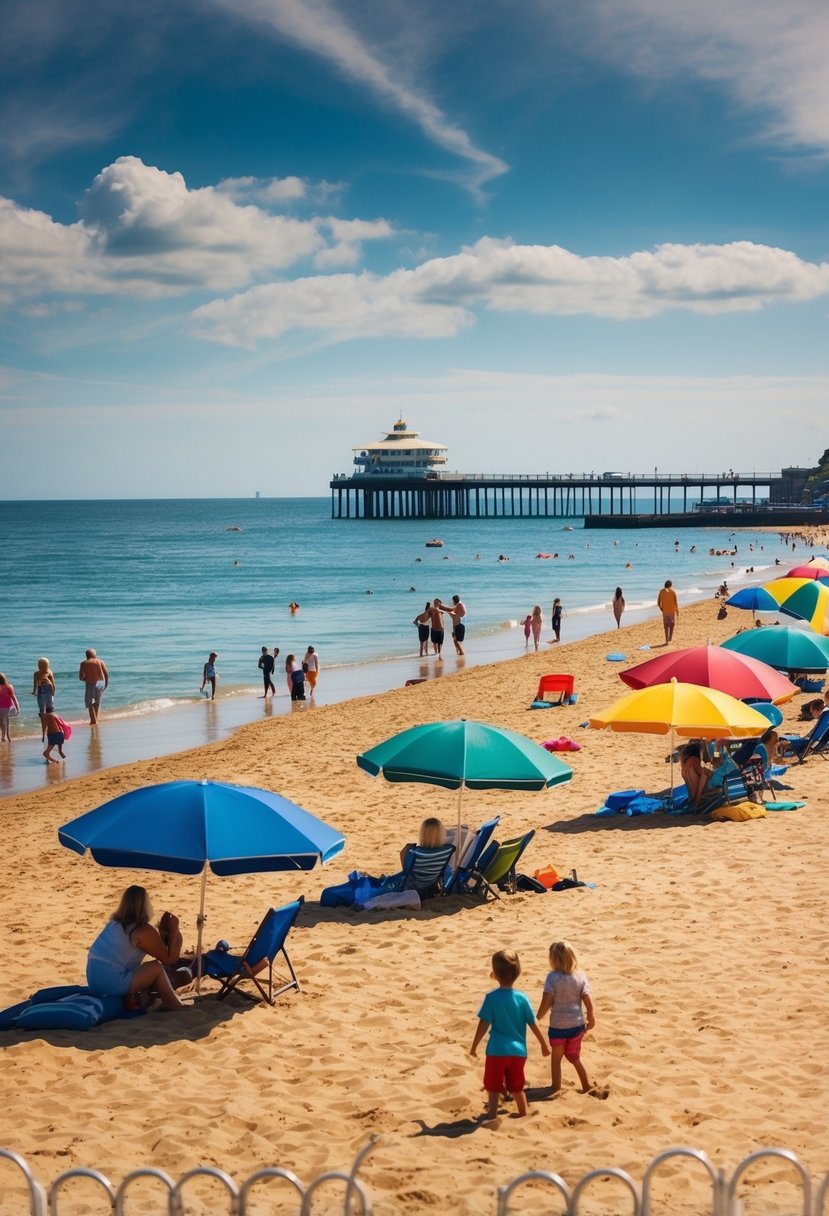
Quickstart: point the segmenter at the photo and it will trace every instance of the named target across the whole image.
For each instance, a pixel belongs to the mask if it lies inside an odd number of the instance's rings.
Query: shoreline
[[[134,762],[161,758],[215,743],[256,722],[303,713],[404,687],[408,681],[432,681],[484,665],[508,663],[534,653],[523,648],[523,629],[518,625],[477,637],[467,635],[465,656],[457,656],[447,629],[442,661],[410,655],[323,668],[313,701],[291,702],[279,672],[275,673],[276,696],[264,701],[254,686],[218,696],[215,700],[184,701],[144,715],[116,711],[108,718],[104,698],[100,723],[94,731],[85,720],[67,717],[73,728],[72,738],[66,744],[67,761],[54,766],[43,762],[43,745],[36,735],[20,735],[0,753],[0,806],[6,798],[62,785],[66,782]],[[552,646],[543,635],[540,651],[552,660],[556,651],[605,632],[598,628],[599,613],[574,611],[565,616],[562,642]],[[626,626],[644,622],[658,615],[655,606],[629,609],[623,619]]]

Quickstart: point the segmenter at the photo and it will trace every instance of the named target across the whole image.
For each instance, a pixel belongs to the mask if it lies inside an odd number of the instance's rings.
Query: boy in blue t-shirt
[[[524,1116],[529,1112],[525,1092],[524,1063],[527,1055],[526,1032],[528,1025],[539,1042],[544,1057],[550,1055],[550,1048],[539,1026],[528,998],[525,993],[512,989],[522,970],[517,952],[501,950],[492,955],[492,978],[498,981],[499,987],[487,994],[479,1011],[479,1021],[470,1051],[471,1056],[476,1057],[478,1045],[489,1029],[483,1084],[488,1096],[487,1119],[496,1118],[499,1099],[506,1091],[514,1093],[518,1116]]]

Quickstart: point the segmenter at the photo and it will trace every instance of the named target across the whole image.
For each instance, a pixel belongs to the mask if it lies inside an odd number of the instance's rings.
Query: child
[[[497,1113],[499,1098],[507,1091],[514,1093],[518,1115],[527,1116],[528,1108],[525,1092],[524,1062],[527,1056],[526,1031],[528,1025],[540,1043],[543,1056],[549,1055],[550,1051],[525,994],[512,988],[521,971],[519,956],[513,951],[501,950],[492,955],[492,978],[497,980],[499,987],[487,993],[479,1012],[479,1021],[470,1051],[471,1057],[476,1057],[478,1045],[489,1029],[484,1076],[484,1086],[488,1094],[487,1119],[493,1120]]]
[[[0,673],[0,742],[11,742],[9,731],[9,721],[12,711],[18,714],[20,706],[12,684],[8,682],[4,674]]]
[[[38,713],[41,719],[42,731],[42,741],[45,741],[45,728],[43,724],[43,715],[47,712],[52,712],[54,708],[54,700],[56,693],[56,682],[48,658],[39,658],[37,662],[37,668],[33,675],[33,686],[32,693],[37,699]]]
[[[524,620],[523,625],[525,640],[525,649],[528,648],[530,636],[531,636],[533,620],[532,614],[527,614]]]
[[[48,763],[59,763],[51,755],[52,748],[57,747],[60,758],[66,759],[63,749],[63,744],[66,738],[64,721],[52,711],[48,711],[41,716],[46,734],[47,747],[42,753]]]
[[[564,1056],[572,1063],[581,1082],[583,1093],[589,1092],[592,1087],[580,1058],[581,1044],[584,1034],[595,1026],[594,1013],[587,976],[578,969],[578,961],[572,946],[568,941],[557,941],[550,946],[549,957],[551,969],[546,979],[542,999],[537,1014],[539,1020],[550,1010],[549,1036],[551,1049],[551,1080],[553,1093],[561,1090],[561,1061]],[[582,1012],[582,1004],[587,1015],[586,1026]]]

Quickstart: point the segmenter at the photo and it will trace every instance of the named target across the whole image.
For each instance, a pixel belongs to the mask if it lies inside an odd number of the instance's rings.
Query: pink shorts
[[[525,1077],[524,1073],[525,1057],[495,1056],[487,1056],[485,1061],[484,1080],[484,1087],[488,1093],[501,1093],[506,1090],[512,1093],[521,1093],[525,1087]]]
[[[549,1031],[549,1040],[551,1043],[562,1043],[564,1048],[564,1056],[567,1060],[572,1062],[580,1059],[580,1050],[585,1031],[583,1028],[579,1034],[562,1037],[557,1036],[554,1030]]]

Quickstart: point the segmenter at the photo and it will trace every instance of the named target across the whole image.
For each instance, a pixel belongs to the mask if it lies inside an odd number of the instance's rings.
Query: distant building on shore
[[[353,448],[354,453],[355,477],[388,476],[414,478],[436,476],[440,467],[446,464],[446,445],[420,440],[420,433],[409,429],[402,417],[380,441]]]

